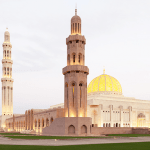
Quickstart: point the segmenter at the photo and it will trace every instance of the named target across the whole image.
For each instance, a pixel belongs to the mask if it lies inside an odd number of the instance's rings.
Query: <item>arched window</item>
[[[9,75],[9,68],[7,68],[7,75]]]
[[[80,53],[78,56],[78,61],[80,64]]]
[[[68,128],[68,134],[75,134],[75,127],[72,125],[71,124]]]
[[[84,124],[81,128],[81,134],[87,133],[87,128]]]
[[[81,104],[82,92],[82,83],[79,84],[80,88],[80,106],[81,108]]]
[[[49,119],[47,117],[46,122],[46,127],[50,126],[49,125]]]
[[[75,63],[75,54],[73,54],[73,63]]]
[[[35,127],[37,127],[37,120],[35,118]]]
[[[79,64],[83,65],[82,54],[80,52],[78,55],[78,62]]]
[[[51,123],[54,121],[52,116],[50,122],[51,120]]]
[[[5,57],[6,60],[6,50],[4,51]]]
[[[9,50],[7,50],[7,58],[9,58]]]
[[[4,69],[5,73],[3,74],[6,75],[6,66]]]
[[[118,127],[118,123],[116,123],[116,127]]]
[[[44,127],[44,119],[42,119],[42,127]]]
[[[73,108],[74,106],[74,93],[75,83],[72,83],[72,87],[73,99]]]

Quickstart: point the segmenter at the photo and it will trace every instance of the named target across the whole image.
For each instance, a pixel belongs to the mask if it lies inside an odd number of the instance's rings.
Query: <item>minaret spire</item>
[[[77,4],[76,2],[75,12],[75,16],[77,16]]]
[[[87,115],[87,75],[89,74],[89,70],[87,66],[85,66],[85,47],[86,41],[85,37],[81,35],[81,19],[78,15],[77,17],[77,9],[75,9],[75,16],[72,17],[71,22],[71,35],[66,39],[67,49],[67,65],[64,69],[63,67],[63,73],[65,77],[65,93],[64,102],[65,116],[68,117],[86,117]]]
[[[105,66],[103,69],[103,74],[105,74]]]
[[[1,127],[5,127],[5,120],[10,117],[12,117],[13,113],[13,82],[14,80],[12,78],[12,66],[13,62],[11,58],[12,50],[11,51],[12,46],[10,42],[10,33],[8,32],[8,28],[6,28],[6,30],[4,34],[4,41],[2,45],[3,47],[3,51],[2,68],[2,76],[1,80],[2,84],[2,118]]]

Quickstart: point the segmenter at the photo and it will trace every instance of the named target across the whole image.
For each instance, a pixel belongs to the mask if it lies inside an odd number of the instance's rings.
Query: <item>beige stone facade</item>
[[[5,120],[11,116],[13,115],[13,82],[14,80],[12,78],[12,67],[13,61],[11,59],[12,52],[11,50],[12,46],[10,42],[10,35],[8,31],[6,29],[6,32],[4,34],[4,41],[2,45],[3,47],[3,51],[2,68],[2,76],[1,80],[2,84],[2,116],[0,122],[0,126],[5,127]]]
[[[5,120],[5,131],[14,131],[36,133],[42,133],[46,135],[91,135],[115,133],[133,133],[134,128],[132,127],[150,127],[150,101],[143,100],[139,100],[134,98],[126,97],[122,95],[122,89],[121,85],[118,80],[113,77],[106,75],[104,70],[102,75],[93,79],[87,89],[87,75],[89,74],[89,70],[87,66],[85,66],[85,47],[86,41],[85,37],[81,33],[81,18],[77,14],[77,9],[74,15],[71,20],[71,33],[66,40],[67,50],[67,66],[63,68],[62,72],[64,76],[64,103],[52,106],[47,109],[36,109],[26,110],[25,114],[19,115],[15,115]],[[12,73],[8,73],[8,77],[2,77],[2,87],[9,87],[13,88],[13,80],[11,79]],[[13,113],[11,108],[13,108],[12,102],[9,108],[8,103],[8,98],[6,95],[7,101],[7,107],[2,107],[8,109],[3,109],[2,114],[9,114]],[[12,64],[7,62],[12,62],[10,58],[8,61],[4,60],[2,61],[5,69],[8,63],[10,69]],[[148,128],[147,129],[143,132],[148,132]],[[4,103],[4,98],[2,98],[2,102]],[[4,47],[4,55],[6,49]],[[3,75],[7,75],[4,71]]]

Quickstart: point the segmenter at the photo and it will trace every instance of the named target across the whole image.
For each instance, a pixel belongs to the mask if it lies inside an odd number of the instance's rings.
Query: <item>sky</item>
[[[82,35],[84,35],[86,39],[85,54],[85,65],[89,67],[88,84],[89,84],[91,80],[100,75],[103,74],[103,69],[105,65],[106,74],[113,76],[119,81],[122,87],[123,95],[129,97],[134,97],[137,99],[146,100],[150,100],[150,8],[150,0],[126,0],[124,1],[118,0],[50,0],[0,0],[0,43],[2,44],[4,40],[4,33],[7,26],[10,33],[10,38],[12,46],[13,71],[14,87],[14,114],[22,114],[29,109],[46,109],[53,105],[63,103],[64,99],[64,77],[61,70],[67,65],[67,52],[66,39],[70,34],[70,24],[71,18],[75,13],[75,5],[77,4],[78,14],[82,20]],[[2,61],[3,53],[3,49],[1,46],[0,51],[0,58]],[[0,91],[0,102],[2,96]],[[0,115],[1,113],[1,102],[0,104]],[[2,78],[2,68],[0,72]],[[2,65],[0,62],[0,69]]]

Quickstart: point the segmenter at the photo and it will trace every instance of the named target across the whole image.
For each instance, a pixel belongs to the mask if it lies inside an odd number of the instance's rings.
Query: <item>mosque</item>
[[[71,33],[66,40],[67,50],[67,66],[63,68],[62,72],[65,78],[64,91],[64,103],[52,106],[47,109],[36,109],[26,110],[24,114],[13,114],[13,91],[12,66],[13,62],[11,59],[11,50],[12,46],[10,42],[10,35],[7,30],[4,34],[3,52],[2,67],[3,72],[1,81],[2,83],[2,116],[0,116],[0,124],[1,130],[10,131],[37,133],[47,133],[55,135],[59,135],[76,134],[78,135],[86,133],[89,134],[94,131],[97,132],[102,127],[106,129],[112,129],[117,128],[124,129],[135,127],[150,127],[150,101],[146,100],[139,100],[132,97],[126,97],[122,95],[122,89],[121,85],[118,80],[111,76],[106,74],[104,69],[103,74],[95,78],[91,81],[87,88],[87,75],[89,74],[89,70],[87,66],[85,66],[85,47],[86,41],[85,37],[81,33],[81,18],[77,14],[77,10],[75,10],[75,16],[72,17],[71,22]]]

